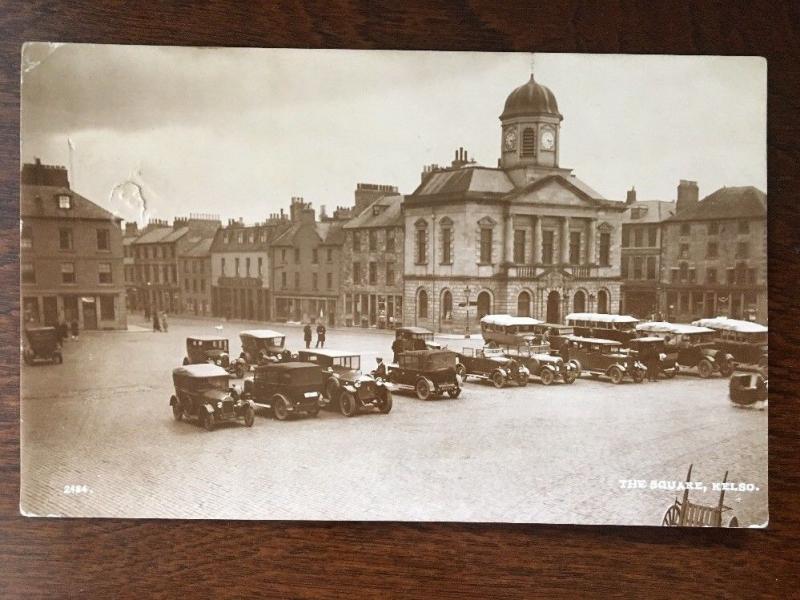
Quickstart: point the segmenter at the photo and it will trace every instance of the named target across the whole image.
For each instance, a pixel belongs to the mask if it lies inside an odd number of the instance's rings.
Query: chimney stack
[[[677,191],[676,213],[680,213],[696,205],[699,200],[699,189],[696,181],[680,180]]]
[[[629,190],[627,191],[626,200],[626,204],[630,205],[631,204],[635,202],[636,202],[636,195],[635,186],[634,186]]]

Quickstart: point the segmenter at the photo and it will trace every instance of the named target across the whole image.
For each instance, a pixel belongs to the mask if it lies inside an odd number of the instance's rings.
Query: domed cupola
[[[543,169],[558,168],[559,150],[559,129],[563,117],[559,111],[555,95],[549,88],[536,82],[532,74],[529,81],[513,90],[506,99],[503,111],[499,118],[501,122],[501,151],[500,166],[507,169],[526,168],[535,168],[537,173]]]
[[[559,111],[555,96],[549,88],[536,82],[532,73],[529,81],[513,90],[507,98],[500,119],[505,119],[513,117],[547,115],[552,115],[563,118]]]

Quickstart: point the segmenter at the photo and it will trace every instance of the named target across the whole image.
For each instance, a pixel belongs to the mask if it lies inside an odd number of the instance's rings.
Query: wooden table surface
[[[2,344],[0,422],[0,597],[202,597],[212,595],[239,597],[549,597],[589,595],[747,597],[798,597],[798,483],[798,315],[793,301],[800,275],[798,268],[800,97],[800,4],[787,2],[679,3],[582,2],[546,3],[440,2],[437,8],[410,8],[407,2],[283,2],[256,7],[256,2],[1,2],[0,171],[1,214],[0,311]],[[769,70],[769,254],[771,350],[770,455],[770,524],[768,530],[728,530],[473,524],[322,523],[125,520],[30,519],[19,517],[18,294],[19,59],[21,42],[29,40],[114,43],[225,46],[717,54],[766,56]]]

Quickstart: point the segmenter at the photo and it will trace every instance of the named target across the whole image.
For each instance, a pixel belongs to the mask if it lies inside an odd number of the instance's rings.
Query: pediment
[[[485,216],[478,221],[478,225],[481,227],[494,227],[497,223],[495,220],[488,216]]]
[[[554,288],[562,287],[565,282],[571,282],[575,277],[570,273],[560,268],[554,267],[554,268],[547,270],[535,277],[535,280],[543,283],[547,285],[547,287]]]
[[[597,205],[597,201],[583,189],[559,175],[550,175],[537,180],[514,193],[511,199],[514,204],[538,204],[577,207],[588,207]]]

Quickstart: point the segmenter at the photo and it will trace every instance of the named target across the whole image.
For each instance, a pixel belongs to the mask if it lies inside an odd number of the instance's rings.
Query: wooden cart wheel
[[[674,527],[679,525],[680,515],[680,511],[679,507],[675,503],[666,510],[662,522],[662,526]]]

